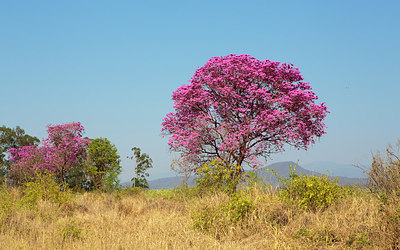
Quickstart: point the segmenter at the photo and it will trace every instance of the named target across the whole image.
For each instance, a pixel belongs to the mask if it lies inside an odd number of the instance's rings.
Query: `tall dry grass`
[[[218,192],[199,194],[192,190],[187,191],[183,190],[171,191],[166,190],[150,191],[130,189],[112,193],[91,193],[75,194],[67,201],[59,203],[46,199],[40,199],[32,206],[25,206],[21,189],[2,187],[0,204],[0,249],[7,249],[347,249],[398,249],[398,244],[400,208],[399,200],[395,198],[383,202],[374,194],[366,190],[357,189],[327,208],[315,211],[302,210],[279,199],[277,190],[263,187],[253,187],[239,192],[236,198]],[[208,220],[212,222],[207,230],[201,227],[201,223]]]

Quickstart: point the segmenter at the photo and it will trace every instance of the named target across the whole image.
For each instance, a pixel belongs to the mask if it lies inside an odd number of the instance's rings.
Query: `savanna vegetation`
[[[268,61],[260,61],[247,55],[229,55],[211,59],[195,72],[190,84],[181,86],[173,94],[175,112],[168,113],[162,123],[164,135],[169,136],[169,147],[179,155],[170,165],[174,171],[185,175],[185,180],[192,174],[196,175],[197,186],[189,188],[186,183],[172,190],[148,190],[147,170],[153,167],[152,158],[137,147],[132,147],[133,155],[127,157],[136,161],[131,187],[120,187],[118,175],[121,171],[120,160],[116,147],[106,138],[83,138],[83,127],[79,122],[59,125],[48,125],[48,136],[40,144],[37,138],[29,136],[21,129],[0,128],[1,169],[0,182],[0,248],[5,249],[319,249],[364,249],[400,249],[400,141],[395,147],[389,146],[385,152],[374,154],[372,164],[366,171],[369,180],[365,187],[339,186],[338,180],[324,176],[306,176],[296,173],[296,166],[291,166],[290,176],[279,176],[273,169],[267,170],[278,176],[280,187],[273,187],[260,181],[255,171],[245,173],[244,166],[256,168],[260,163],[257,158],[280,152],[288,145],[305,150],[326,132],[323,120],[329,112],[324,104],[316,104],[317,97],[308,83],[304,82],[299,70],[290,64]]]
[[[267,184],[260,183],[255,175],[247,176],[247,186],[241,185],[234,194],[229,192],[229,183],[222,182],[208,189],[201,184],[217,178],[208,172],[195,188],[179,187],[172,190],[153,190],[129,187],[107,192],[94,191],[88,192],[74,192],[67,186],[57,183],[52,175],[38,175],[35,180],[18,187],[2,184],[0,188],[0,237],[2,249],[133,249],[264,249],[398,249],[400,245],[400,197],[399,192],[400,180],[397,178],[397,189],[376,188],[375,184],[366,188],[337,185],[337,181],[323,177],[309,177],[296,175],[294,169],[289,177],[281,177],[281,188],[273,188]],[[387,168],[399,170],[399,162],[386,162],[387,158],[381,158],[381,164]],[[382,174],[379,178],[386,179],[394,176]],[[370,174],[376,173],[372,168]]]

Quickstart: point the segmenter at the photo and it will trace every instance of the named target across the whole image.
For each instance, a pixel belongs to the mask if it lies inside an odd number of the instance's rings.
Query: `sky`
[[[166,114],[173,111],[172,92],[189,81],[196,69],[204,65],[210,57],[232,54],[249,54],[258,59],[294,63],[319,97],[319,102],[325,102],[330,112],[325,121],[327,134],[323,136],[306,152],[288,148],[284,152],[272,155],[266,164],[288,160],[299,161],[300,165],[318,161],[329,161],[344,164],[368,164],[372,152],[383,149],[388,144],[395,144],[400,137],[399,127],[400,121],[399,97],[400,87],[400,28],[400,1],[221,1],[76,1],[0,1],[0,124],[9,127],[21,126],[29,135],[46,138],[46,125],[81,121],[89,138],[107,137],[116,146],[121,157],[123,170],[120,179],[125,182],[133,177],[134,161],[125,158],[134,154],[129,150],[136,145],[153,159],[153,168],[149,171],[151,179],[174,176],[170,169],[171,154],[166,139],[161,136],[161,123]]]

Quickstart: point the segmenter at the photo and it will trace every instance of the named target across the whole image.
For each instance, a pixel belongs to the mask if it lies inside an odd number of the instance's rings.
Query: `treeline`
[[[98,190],[109,191],[114,190],[120,187],[120,182],[118,176],[121,173],[120,156],[115,145],[110,142],[107,138],[99,138],[91,139],[83,137],[84,129],[80,122],[57,125],[48,125],[47,128],[48,137],[41,141],[36,137],[26,134],[24,130],[18,126],[15,128],[9,128],[5,126],[0,127],[0,182],[5,182],[11,185],[19,186],[32,181],[40,174],[51,175],[55,181],[76,191],[89,190]],[[146,154],[141,153],[138,147],[131,148],[135,156],[127,158],[136,159],[135,175],[132,179],[135,186],[139,187],[148,188],[146,177],[148,177],[147,169],[152,168],[152,162],[150,157]]]

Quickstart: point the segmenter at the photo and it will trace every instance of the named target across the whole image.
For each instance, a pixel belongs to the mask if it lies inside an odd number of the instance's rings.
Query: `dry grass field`
[[[7,249],[394,249],[399,248],[400,226],[400,209],[399,198],[387,197],[384,202],[377,196],[365,190],[348,188],[347,194],[325,209],[309,210],[302,209],[279,198],[278,191],[266,186],[256,186],[239,191],[237,195],[231,196],[221,192],[201,193],[195,189],[153,190],[126,189],[109,193],[78,193],[74,194],[45,187],[39,192],[40,187],[34,187],[36,191],[30,193],[26,190],[7,187],[3,185],[0,189],[0,249]]]

